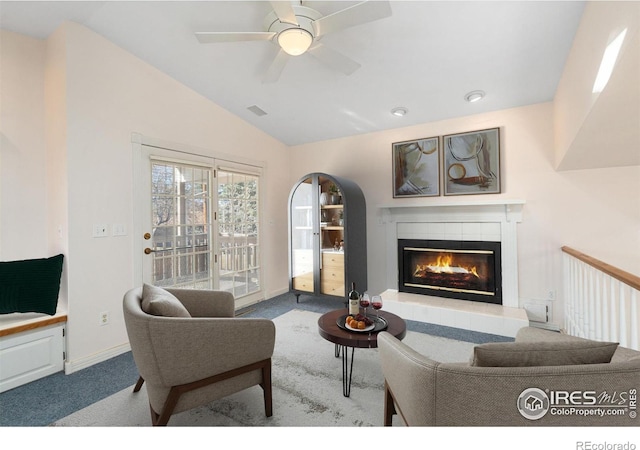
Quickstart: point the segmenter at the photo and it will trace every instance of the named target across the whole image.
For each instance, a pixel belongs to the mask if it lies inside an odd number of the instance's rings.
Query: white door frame
[[[264,186],[264,177],[266,173],[266,161],[256,161],[234,155],[216,153],[199,148],[169,142],[144,136],[138,133],[133,133],[131,138],[133,154],[133,230],[134,236],[133,241],[134,249],[133,254],[134,286],[143,286],[143,266],[144,248],[148,245],[143,236],[145,229],[145,212],[138,207],[146,196],[145,189],[146,178],[140,175],[146,166],[144,147],[152,147],[155,155],[168,159],[174,158],[178,162],[187,162],[204,163],[217,170],[218,166],[234,167],[242,165],[254,166],[260,173],[260,185]],[[264,269],[264,264],[260,260],[260,270],[261,288],[259,292],[259,296],[251,295],[236,302],[236,308],[246,306],[264,299],[266,290]],[[264,200],[264,195],[261,194],[259,203],[260,211],[260,218],[265,217],[262,213]],[[262,237],[264,225],[261,221],[259,228],[259,242],[263,242]],[[217,192],[214,192],[213,208],[217,212]],[[214,267],[214,277],[217,281],[219,271],[217,263]],[[213,236],[216,253],[219,253],[217,236]],[[213,233],[217,234],[217,222]],[[262,260],[262,251],[259,256]]]

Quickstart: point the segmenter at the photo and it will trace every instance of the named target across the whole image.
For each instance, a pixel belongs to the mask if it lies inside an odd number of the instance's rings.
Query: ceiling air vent
[[[247,108],[247,109],[252,112],[258,116],[263,116],[267,114],[266,112],[256,105],[253,105]]]

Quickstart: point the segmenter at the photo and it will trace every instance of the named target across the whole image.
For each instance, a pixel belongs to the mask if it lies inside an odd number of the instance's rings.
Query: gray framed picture
[[[438,136],[416,140],[392,143],[393,173],[393,198],[408,197],[440,196],[440,153]]]
[[[500,173],[500,137],[499,128],[489,129],[443,136],[443,161],[444,195],[491,194],[501,192]]]

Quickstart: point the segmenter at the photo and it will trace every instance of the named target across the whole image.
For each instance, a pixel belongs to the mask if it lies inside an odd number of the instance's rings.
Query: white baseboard
[[[70,374],[107,360],[131,350],[129,342],[126,343],[87,357],[70,361],[65,361],[64,368],[65,374]]]
[[[288,287],[286,287],[284,288],[272,291],[265,295],[265,300],[268,299],[287,293],[290,291]]]

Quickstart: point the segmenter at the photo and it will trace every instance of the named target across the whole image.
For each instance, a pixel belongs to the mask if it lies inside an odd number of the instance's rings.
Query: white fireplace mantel
[[[406,203],[402,201],[395,203],[378,206],[380,223],[385,225],[386,257],[386,286],[389,292],[398,292],[398,278],[397,243],[398,239],[419,239],[436,240],[449,239],[473,241],[501,241],[502,271],[502,307],[511,310],[520,310],[519,315],[522,323],[526,322],[526,314],[519,304],[518,285],[517,224],[522,222],[522,212],[525,200],[499,198],[493,199],[444,198],[440,197],[431,199],[422,199],[422,203]]]
[[[377,206],[382,212],[383,220],[397,221],[405,216],[408,220],[413,216],[420,214],[427,214],[431,216],[430,221],[449,220],[450,216],[455,216],[458,220],[467,218],[481,222],[493,221],[518,222],[522,222],[522,211],[525,201],[517,199],[504,199],[472,201],[462,200],[453,200],[441,197],[425,203],[397,203]]]

